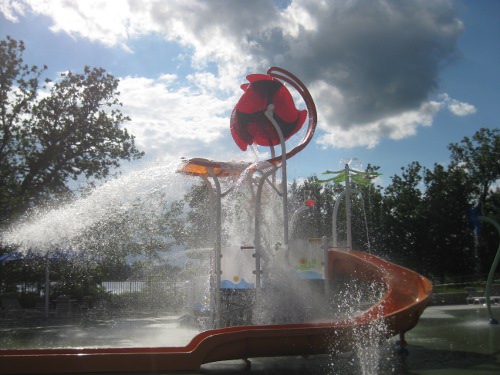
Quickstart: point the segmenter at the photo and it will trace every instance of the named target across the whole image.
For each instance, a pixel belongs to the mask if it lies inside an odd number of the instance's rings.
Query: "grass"
[[[465,288],[475,288],[476,291],[480,292],[484,292],[486,288],[486,280],[477,280],[479,281],[474,281],[463,283],[456,283],[438,284],[433,285],[433,293],[462,293],[466,292]],[[493,284],[496,285],[500,284],[500,279],[494,279]]]

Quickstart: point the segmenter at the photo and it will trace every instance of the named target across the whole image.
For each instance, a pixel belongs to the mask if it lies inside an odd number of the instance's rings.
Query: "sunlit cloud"
[[[182,78],[184,83],[179,87],[179,78],[168,74],[153,80],[137,77],[122,77],[120,89],[125,112],[133,118],[130,129],[144,145],[156,149],[183,144],[188,148],[196,136],[206,144],[217,142],[227,130],[227,120],[245,74],[252,72],[265,72],[269,66],[277,65],[289,70],[302,79],[310,89],[318,107],[319,127],[325,134],[316,141],[324,147],[376,147],[383,138],[401,139],[415,135],[420,126],[431,126],[437,113],[445,108],[458,117],[476,112],[474,105],[444,96],[437,103],[431,100],[438,90],[440,71],[457,57],[457,41],[463,31],[463,23],[458,19],[452,0],[436,0],[431,2],[343,1],[316,2],[295,0],[282,10],[271,0],[260,0],[243,2],[190,0],[170,1],[147,0],[138,2],[90,0],[78,2],[59,0],[16,0],[2,2],[0,10],[8,20],[15,21],[29,12],[48,17],[51,21],[51,30],[133,53],[132,42],[152,33],[186,48],[185,53],[174,58],[190,62],[193,72]]]
[[[442,107],[442,103],[434,101],[430,101],[422,104],[417,110],[409,111],[361,126],[354,126],[348,129],[338,125],[334,125],[327,128],[327,133],[319,138],[318,143],[325,147],[333,146],[339,148],[367,147],[372,148],[378,145],[383,138],[397,140],[406,138],[415,135],[419,126],[431,126],[433,119],[436,114]]]
[[[121,93],[120,97],[123,104],[122,111],[131,117],[132,121],[126,124],[128,130],[136,136],[136,142],[141,149],[156,150],[162,149],[175,155],[183,155],[189,150],[196,148],[198,144],[205,144],[216,143],[229,129],[229,117],[230,99],[223,100],[205,93],[193,93],[189,87],[177,86],[175,76],[169,75],[153,79],[126,77],[121,79],[119,89]]]
[[[474,105],[467,103],[458,101],[458,100],[450,98],[448,94],[442,94],[440,97],[447,108],[454,115],[462,117],[474,114],[477,111]]]

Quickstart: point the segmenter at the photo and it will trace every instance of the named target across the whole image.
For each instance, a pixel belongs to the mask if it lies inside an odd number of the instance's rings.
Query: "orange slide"
[[[255,326],[238,326],[205,331],[197,335],[186,347],[70,349],[18,349],[0,350],[0,373],[18,374],[37,373],[146,372],[197,371],[202,364],[224,360],[293,355],[309,355],[351,350],[364,335],[369,333],[375,323],[386,328],[377,332],[383,338],[388,338],[398,334],[403,334],[415,326],[429,302],[432,289],[430,281],[415,272],[388,262],[369,254],[356,251],[345,252],[329,251],[328,274],[348,279],[353,276],[358,279],[385,284],[386,290],[382,298],[368,309],[355,317],[338,321],[314,323]]]

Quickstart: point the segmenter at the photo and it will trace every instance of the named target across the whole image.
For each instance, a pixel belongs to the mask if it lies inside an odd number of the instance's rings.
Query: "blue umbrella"
[[[22,258],[17,255],[13,253],[6,253],[8,254],[1,255],[0,258],[0,263],[8,262],[9,261],[19,260]]]

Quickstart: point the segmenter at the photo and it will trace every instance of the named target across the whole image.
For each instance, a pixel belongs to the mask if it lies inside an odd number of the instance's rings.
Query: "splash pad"
[[[403,346],[405,332],[413,328],[429,302],[432,286],[427,279],[408,269],[392,264],[372,255],[352,250],[335,250],[329,247],[326,239],[322,239],[314,257],[306,258],[296,244],[289,244],[287,202],[286,161],[303,149],[312,138],[316,124],[316,112],[313,100],[304,85],[294,76],[280,68],[270,68],[266,75],[249,75],[250,84],[242,85],[245,93],[233,112],[231,119],[232,136],[242,150],[252,143],[271,147],[271,158],[259,163],[220,162],[198,158],[184,161],[178,168],[179,173],[201,177],[210,189],[212,205],[214,209],[213,226],[214,249],[212,258],[209,329],[195,336],[189,344],[183,347],[101,348],[65,349],[24,349],[0,350],[0,373],[56,373],[198,371],[202,364],[225,360],[264,357],[319,354],[352,350],[368,337],[380,340],[400,334]],[[231,190],[222,191],[220,179],[226,177],[237,178],[236,187],[247,182],[253,193],[253,244],[241,244],[237,251],[249,253],[252,263],[250,276],[229,271],[223,262],[231,258],[222,245],[222,200]],[[223,307],[241,300],[242,293],[252,296],[243,300],[242,310],[259,304],[263,307],[278,295],[287,292],[286,283],[275,284],[270,270],[273,261],[280,263],[280,270],[298,279],[297,284],[313,285],[315,299],[321,301],[326,312],[311,317],[307,312],[294,319],[279,315],[275,307],[269,306],[272,312],[256,318],[249,317],[235,326],[231,324],[230,311]],[[282,237],[273,260],[262,242],[262,193],[265,184],[269,186],[282,198]],[[354,313],[340,316],[328,313],[338,294],[348,290],[351,283],[374,285],[381,293],[366,307],[352,295],[352,301],[359,309]],[[286,140],[298,132],[305,118],[305,111],[297,111],[282,81],[296,89],[306,104],[309,124],[303,140],[287,153]],[[276,156],[274,150],[275,145],[281,145],[281,155]],[[276,173],[281,170],[281,184],[276,185]],[[300,261],[297,269],[293,259]]]

